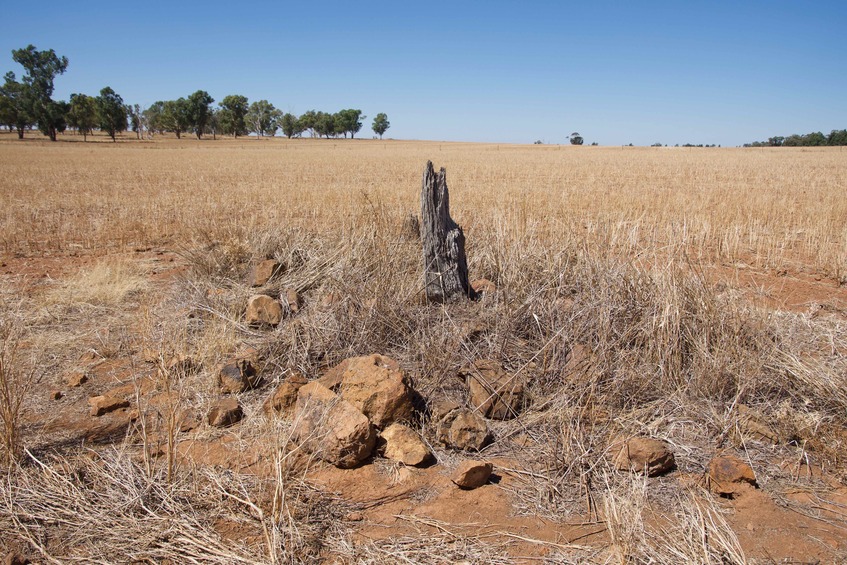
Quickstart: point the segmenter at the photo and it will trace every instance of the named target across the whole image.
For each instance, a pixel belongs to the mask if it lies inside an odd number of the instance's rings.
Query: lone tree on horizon
[[[385,113],[378,113],[374,119],[372,125],[372,129],[382,140],[383,134],[390,128],[390,123]]]

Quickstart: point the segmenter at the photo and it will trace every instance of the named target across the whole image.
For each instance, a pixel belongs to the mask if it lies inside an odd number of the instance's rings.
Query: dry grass
[[[717,149],[540,147],[399,142],[289,140],[137,143],[90,147],[83,144],[14,143],[0,140],[3,220],[0,241],[7,252],[120,248],[201,241],[233,242],[252,230],[272,225],[347,234],[378,222],[398,223],[410,212],[418,211],[419,174],[427,157],[447,168],[457,221],[465,227],[471,247],[483,236],[537,241],[545,245],[571,241],[645,262],[684,254],[694,260],[741,262],[774,268],[789,268],[810,260],[818,272],[844,280],[847,251],[847,206],[840,192],[847,182],[847,168],[841,151],[828,149]]]
[[[703,268],[717,264],[809,271],[847,281],[847,207],[841,193],[847,182],[847,165],[838,150],[793,150],[563,148],[393,142],[227,141],[104,145],[0,143],[1,242],[8,255],[162,248],[176,250],[190,270],[162,292],[151,292],[145,272],[129,260],[108,259],[57,282],[27,306],[48,351],[91,338],[76,329],[94,311],[122,342],[114,356],[150,348],[159,355],[157,390],[168,402],[149,407],[138,385],[139,424],[107,465],[72,462],[111,488],[104,494],[64,473],[67,460],[15,469],[5,487],[6,521],[46,555],[74,558],[64,547],[38,545],[46,523],[66,524],[59,537],[79,541],[89,560],[125,545],[113,536],[98,540],[86,533],[112,512],[120,533],[145,540],[137,559],[190,559],[192,543],[209,543],[219,562],[271,562],[332,556],[342,562],[440,563],[452,558],[484,563],[509,562],[508,536],[465,535],[442,524],[379,543],[356,545],[343,529],[331,530],[332,503],[322,515],[314,505],[325,502],[289,474],[286,429],[265,423],[238,430],[244,449],[271,441],[276,467],[266,483],[219,471],[207,476],[179,463],[177,415],[185,409],[203,413],[213,399],[216,364],[246,345],[258,349],[266,379],[271,385],[295,370],[311,378],[348,356],[378,352],[397,359],[427,402],[449,397],[464,403],[467,392],[455,376],[459,368],[481,358],[495,359],[529,383],[529,408],[517,419],[492,425],[498,440],[482,455],[515,459],[509,496],[518,512],[560,519],[582,516],[608,524],[609,547],[552,548],[552,562],[745,562],[737,541],[709,496],[673,482],[615,478],[606,451],[612,437],[641,433],[673,444],[681,472],[698,474],[717,449],[742,449],[748,458],[813,456],[832,473],[847,476],[839,436],[847,424],[847,326],[841,318],[762,310],[703,275]],[[419,208],[420,171],[427,158],[448,169],[454,216],[467,233],[470,273],[496,281],[499,291],[475,303],[434,306],[423,303],[420,242],[404,223]],[[251,290],[244,281],[252,263],[272,255],[287,267],[262,292],[298,289],[303,310],[268,332],[245,327],[241,316]],[[789,442],[773,448],[733,440],[733,409],[741,402],[763,411]],[[256,543],[231,543],[207,526],[223,513],[250,525]],[[250,392],[241,397],[249,423],[259,412],[264,393]],[[193,371],[169,371],[167,361],[176,354],[193,360]],[[142,322],[132,329],[125,316],[140,302]],[[432,435],[426,409],[416,424],[426,438]],[[60,328],[42,311],[64,309]],[[674,517],[653,512],[669,501],[677,509]],[[83,517],[74,522],[62,514],[62,504]],[[163,534],[167,523],[185,536]],[[118,161],[121,174],[108,177]]]

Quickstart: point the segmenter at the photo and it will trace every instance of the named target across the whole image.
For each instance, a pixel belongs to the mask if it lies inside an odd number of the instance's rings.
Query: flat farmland
[[[847,155],[838,148],[768,148],[574,147],[331,139],[118,139],[64,137],[57,143],[0,136],[0,286],[3,346],[0,384],[5,480],[2,491],[0,549],[37,552],[48,561],[103,559],[187,562],[200,546],[208,562],[446,563],[771,562],[786,559],[831,562],[847,559],[847,208]],[[423,466],[393,458],[381,423],[374,453],[351,468],[334,464],[313,438],[341,433],[327,420],[304,437],[305,400],[296,387],[315,380],[343,398],[350,359],[375,355],[381,370],[400,373],[414,405],[402,421],[430,455]],[[470,278],[485,289],[479,300],[440,305],[426,302],[419,227],[421,180],[426,161],[447,169],[451,215],[465,232]],[[492,479],[475,490],[456,487],[456,469],[473,459],[493,464]],[[448,432],[460,413],[483,428],[487,440],[468,448]],[[280,306],[274,323],[251,323],[247,309],[258,294]],[[485,408],[490,398],[512,403],[503,419]],[[471,382],[484,376],[490,395],[481,403]],[[256,282],[257,266],[271,260],[271,278]],[[233,401],[240,414],[221,421],[217,414]],[[223,377],[234,366],[244,379],[233,385]],[[648,452],[667,449],[660,471]]]

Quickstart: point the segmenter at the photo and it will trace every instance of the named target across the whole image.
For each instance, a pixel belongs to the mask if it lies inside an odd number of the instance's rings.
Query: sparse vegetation
[[[1,486],[0,527],[20,543],[53,559],[98,559],[114,554],[137,560],[236,562],[514,562],[527,555],[555,562],[743,562],[758,550],[731,500],[706,491],[700,479],[715,453],[734,452],[754,466],[761,492],[800,513],[824,512],[796,502],[795,491],[826,498],[847,474],[843,453],[847,408],[847,330],[842,299],[846,270],[844,160],[831,150],[783,150],[778,157],[746,150],[670,151],[411,143],[329,144],[303,140],[240,141],[126,144],[89,151],[91,144],[20,144],[0,139],[2,249],[11,271],[26,258],[61,261],[44,280],[6,275],[25,298],[21,311],[44,338],[35,342],[46,355],[71,366],[92,349],[100,354],[87,395],[124,387],[138,415],[113,417],[124,426],[100,443],[87,438],[100,427],[62,432],[21,427],[20,443],[29,450]],[[430,469],[405,468],[378,458],[357,471],[329,470],[290,441],[293,422],[260,415],[271,387],[297,372],[312,381],[345,358],[377,352],[397,361],[425,407],[410,424],[431,446],[437,463]],[[468,402],[458,371],[479,359],[492,359],[526,384],[527,407],[515,419],[489,422],[496,441],[474,456],[493,461],[500,481],[478,496],[445,489],[443,472],[470,455],[439,446],[433,412],[438,401]],[[421,243],[413,219],[419,209],[421,155],[433,151],[450,172],[451,214],[466,232],[470,279],[486,277],[496,288],[477,301],[438,306],[425,303]],[[243,423],[221,430],[200,422],[219,393],[214,382],[220,363],[249,349],[268,385],[236,395],[246,414]],[[647,479],[614,468],[609,447],[622,435],[664,439],[676,450],[676,474]],[[275,297],[295,289],[302,304],[272,329],[245,326],[243,308],[255,292]],[[752,440],[737,416],[739,404],[763,414],[781,440],[772,445]],[[56,410],[69,418],[79,401],[48,405],[42,391],[26,396],[28,426]],[[809,297],[787,299],[778,285],[788,280],[831,292],[810,311]],[[270,257],[282,268],[259,290],[248,285],[250,267]],[[446,512],[453,499],[478,503],[480,517]],[[841,533],[846,523],[838,512],[826,514],[827,528]],[[816,555],[838,560],[844,551],[815,545]]]

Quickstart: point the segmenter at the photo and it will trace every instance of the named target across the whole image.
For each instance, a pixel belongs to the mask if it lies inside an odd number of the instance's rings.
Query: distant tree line
[[[67,57],[60,57],[52,50],[38,51],[32,44],[25,48],[12,51],[13,60],[24,68],[25,74],[19,82],[13,72],[6,73],[0,92],[0,125],[16,132],[22,140],[26,131],[36,127],[53,141],[70,127],[86,137],[96,129],[106,133],[115,141],[117,134],[132,129],[139,139],[167,132],[174,133],[178,139],[184,134],[195,135],[199,140],[204,135],[246,136],[252,133],[260,137],[273,136],[279,131],[288,138],[298,137],[307,132],[312,137],[354,137],[361,129],[366,118],[359,109],[344,109],[333,113],[311,110],[299,116],[282,112],[265,99],[251,102],[243,95],[228,95],[216,106],[208,92],[201,90],[176,100],[158,101],[147,108],[128,104],[110,87],[103,88],[97,97],[75,92],[68,101],[53,101],[54,78],[64,73],[68,65]],[[378,113],[370,127],[381,138],[391,125],[385,113]]]
[[[825,135],[821,132],[814,132],[803,135],[797,134],[793,134],[786,137],[780,136],[771,137],[766,141],[760,141],[744,144],[744,147],[774,147],[785,146],[796,147],[819,146],[843,146],[847,145],[847,129],[840,130],[832,130],[829,135]]]

